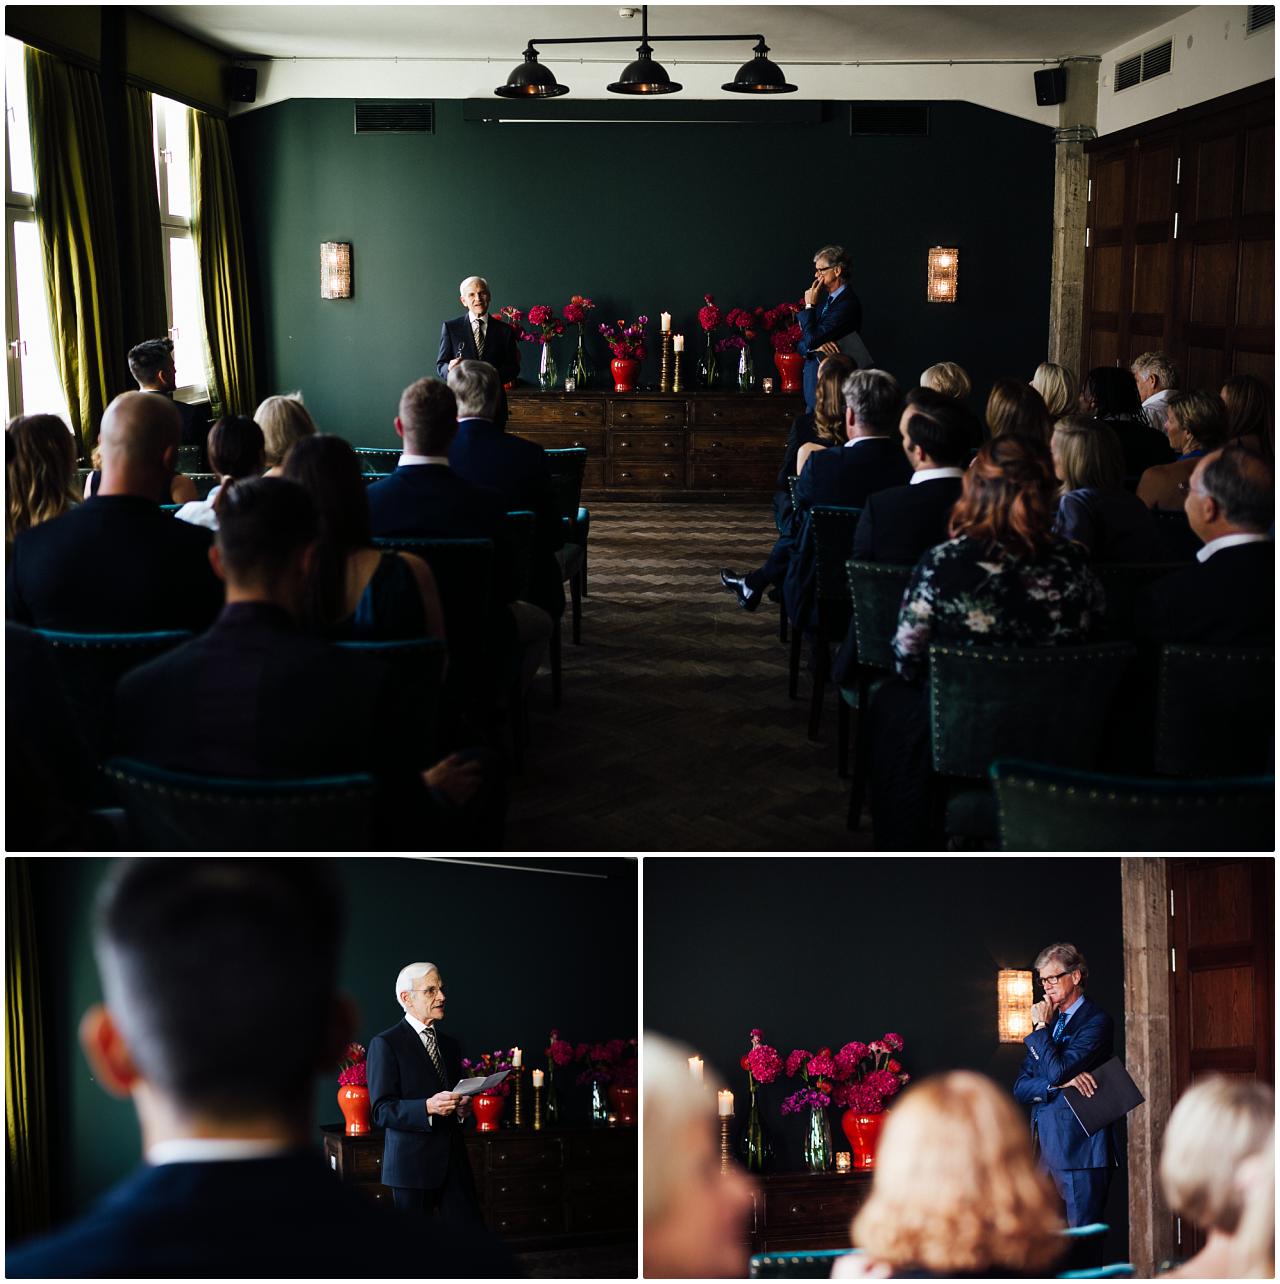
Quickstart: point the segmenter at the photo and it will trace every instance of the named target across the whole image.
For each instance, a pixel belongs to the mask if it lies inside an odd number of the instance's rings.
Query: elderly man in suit
[[[439,969],[432,963],[416,962],[402,968],[396,980],[396,997],[405,1012],[401,1020],[372,1039],[368,1047],[367,1075],[373,1124],[385,1130],[382,1182],[391,1188],[396,1208],[419,1216],[433,1210],[448,1221],[463,1224],[479,1221],[479,1206],[460,1125],[467,1101],[450,1090],[461,1077],[461,1053],[458,1043],[437,1028],[445,1013],[445,989]]]
[[[1096,1090],[1096,1082],[1090,1072],[1113,1056],[1114,1030],[1112,1019],[1083,993],[1089,970],[1085,958],[1071,943],[1056,943],[1042,950],[1033,964],[1045,996],[1031,1010],[1033,1030],[1023,1041],[1028,1051],[1013,1089],[1016,1100],[1031,1107],[1031,1124],[1042,1164],[1047,1169],[1064,1202],[1069,1226],[1076,1227],[1102,1221],[1112,1172],[1118,1161],[1111,1125],[1089,1137],[1062,1095],[1062,1088],[1074,1087],[1087,1097]]]
[[[811,413],[815,406],[818,369],[823,357],[839,350],[839,340],[862,329],[862,309],[860,301],[849,286],[850,260],[844,248],[838,245],[826,245],[814,254],[814,280],[804,293],[805,308],[796,315],[804,334],[796,349],[804,357],[803,386],[806,407]]]
[[[478,276],[469,276],[460,283],[460,300],[465,310],[463,316],[443,322],[436,366],[439,376],[443,379],[463,360],[483,360],[496,368],[504,385],[514,384],[519,377],[520,359],[518,344],[519,336],[514,329],[499,319],[488,315],[491,296],[487,280]]]

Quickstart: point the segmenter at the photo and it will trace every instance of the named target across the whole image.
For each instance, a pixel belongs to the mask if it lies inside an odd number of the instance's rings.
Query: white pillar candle
[[[689,1068],[692,1076],[699,1084],[703,1084],[703,1077],[704,1063],[702,1058],[695,1056],[688,1059]]]
[[[663,333],[671,331],[671,314],[668,312],[662,312],[660,315],[660,328]]]
[[[673,337],[673,350],[676,352],[683,352],[684,348],[684,336],[680,334],[675,334]]]
[[[727,1117],[733,1115],[733,1095],[731,1091],[727,1090],[722,1090],[717,1093],[718,1108],[718,1112],[721,1117]]]
[[[513,1068],[520,1068],[522,1065],[522,1051],[518,1046],[512,1050],[512,1064]]]
[[[535,1088],[542,1088],[544,1080],[544,1072],[540,1069],[534,1069],[532,1072],[532,1083]]]

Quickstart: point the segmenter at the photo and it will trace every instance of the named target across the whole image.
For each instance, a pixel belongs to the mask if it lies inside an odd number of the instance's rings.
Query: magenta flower
[[[894,1033],[886,1033],[883,1037],[883,1042],[889,1051],[894,1052],[898,1052],[902,1050],[904,1046],[904,1042],[900,1034]]]
[[[360,1060],[341,1071],[339,1078],[339,1086],[358,1086],[367,1087],[366,1070],[366,1061]]]
[[[809,1051],[801,1049],[794,1049],[787,1057],[785,1065],[785,1072],[788,1078],[794,1077],[803,1064],[808,1062],[812,1055]]]
[[[748,1072],[761,1084],[775,1082],[783,1068],[782,1060],[774,1048],[764,1045],[760,1045],[753,1048],[746,1058]]]
[[[901,1086],[897,1075],[887,1070],[876,1070],[867,1075],[863,1084],[883,1098],[887,1098],[897,1094]]]
[[[824,1049],[810,1059],[806,1067],[806,1074],[813,1077],[833,1076],[836,1072],[836,1066],[828,1051]]]
[[[763,1031],[758,1028],[753,1028],[750,1032],[750,1037],[754,1046],[758,1046],[763,1038]]]

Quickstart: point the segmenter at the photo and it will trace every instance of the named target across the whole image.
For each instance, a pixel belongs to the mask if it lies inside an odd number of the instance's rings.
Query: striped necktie
[[[447,1090],[446,1073],[444,1065],[439,1049],[435,1033],[433,1027],[427,1026],[422,1030],[421,1035],[425,1047],[442,1084]]]
[[[473,322],[473,331],[476,349],[478,356],[482,356],[484,351],[485,337],[485,328],[483,320],[476,318]]]

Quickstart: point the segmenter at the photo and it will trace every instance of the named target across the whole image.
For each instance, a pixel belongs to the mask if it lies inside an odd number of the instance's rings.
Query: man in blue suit
[[[1084,957],[1069,943],[1057,943],[1042,950],[1034,965],[1044,990],[1044,999],[1032,1007],[1033,1030],[1024,1041],[1028,1051],[1013,1089],[1016,1100],[1031,1107],[1031,1123],[1041,1162],[1052,1178],[1066,1206],[1068,1225],[1074,1227],[1102,1221],[1116,1156],[1112,1125],[1089,1137],[1060,1092],[1065,1087],[1074,1087],[1088,1098],[1097,1088],[1090,1071],[1113,1057],[1114,1028],[1111,1018],[1083,994],[1088,971]]]
[[[811,413],[815,407],[818,368],[823,356],[838,352],[838,340],[861,329],[862,321],[861,303],[848,284],[850,264],[847,252],[840,245],[827,245],[814,255],[814,281],[804,294],[805,309],[796,314],[804,335],[796,349],[804,356],[803,387],[806,407]]]
[[[497,368],[502,383],[508,385],[516,383],[520,371],[519,336],[513,328],[497,318],[487,315],[491,299],[488,283],[482,277],[469,276],[460,284],[460,300],[466,310],[462,316],[442,323],[436,367],[441,380],[462,360],[483,360]]]

